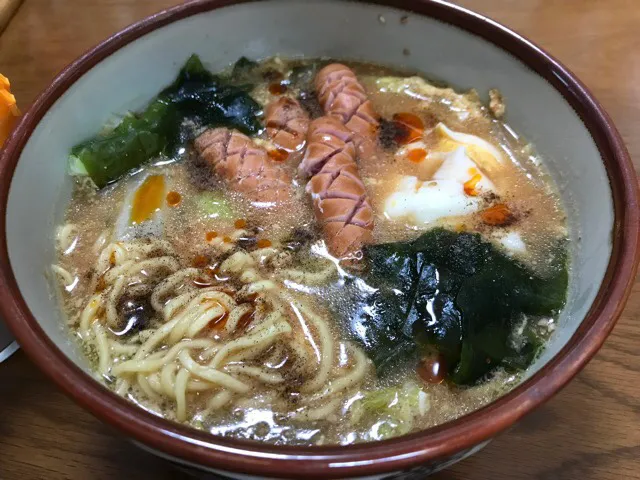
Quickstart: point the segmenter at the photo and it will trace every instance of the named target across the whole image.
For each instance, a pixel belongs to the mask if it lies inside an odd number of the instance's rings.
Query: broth
[[[62,225],[56,231],[58,258],[53,267],[70,333],[82,346],[99,381],[151,413],[216,434],[293,445],[347,444],[384,439],[439,425],[486,405],[518,384],[521,373],[552,332],[566,292],[566,228],[564,211],[553,183],[535,149],[499,119],[503,105],[494,91],[492,108],[482,104],[474,91],[461,94],[411,75],[375,65],[348,63],[380,118],[374,153],[365,153],[366,141],[355,134],[330,157],[357,151],[357,172],[367,192],[354,200],[349,195],[307,194],[307,182],[323,171],[305,175],[298,167],[311,158],[312,134],[296,149],[283,148],[264,114],[257,119],[265,126],[246,138],[224,131],[223,154],[215,142],[200,148],[206,125],[222,125],[199,117],[182,120],[179,149],[166,149],[98,189],[87,156],[101,147],[87,143],[74,150],[72,162],[84,162]],[[232,85],[252,85],[249,94],[269,117],[268,104],[284,97],[298,100],[312,119],[325,115],[312,85],[325,61],[272,58],[257,64],[243,60],[220,78]],[[466,277],[487,276],[473,288],[497,281],[490,276],[497,265],[523,287],[511,292],[511,277],[502,278],[504,293],[504,322],[480,328],[469,306],[479,304]],[[363,235],[363,245],[343,258],[335,252],[321,205],[324,198],[356,203],[337,236],[349,227]],[[533,298],[541,297],[542,279],[550,278],[562,287],[554,304],[526,303],[528,283],[518,282],[530,277]],[[241,174],[252,154],[262,162],[255,190],[247,190],[252,174]],[[279,200],[266,202],[267,167],[288,180],[269,183]],[[281,127],[287,140],[300,140],[298,123]],[[239,142],[240,167],[230,175],[233,142]],[[487,347],[480,333],[495,332],[501,340]],[[369,204],[374,220],[353,223]],[[486,348],[482,366],[468,351]],[[425,241],[451,242],[439,250]],[[350,80],[341,80],[330,88],[348,88]],[[234,101],[247,94],[233,90]],[[474,265],[457,265],[462,257]]]

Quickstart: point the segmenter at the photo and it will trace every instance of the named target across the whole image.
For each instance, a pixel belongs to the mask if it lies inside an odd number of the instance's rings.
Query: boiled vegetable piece
[[[360,341],[373,359],[380,375],[409,360],[417,360],[423,352],[436,348],[444,358],[449,380],[457,384],[472,384],[497,366],[518,370],[527,367],[535,357],[541,345],[541,341],[526,318],[556,314],[564,305],[568,282],[565,245],[555,247],[552,272],[542,278],[516,260],[508,257],[491,244],[482,240],[479,234],[453,232],[438,228],[425,233],[415,241],[366,246],[364,252],[369,269],[365,277],[371,293],[358,300],[360,306],[350,319],[350,331]],[[524,322],[523,334],[514,342],[514,331]]]
[[[261,108],[244,90],[229,84],[206,70],[197,55],[192,55],[182,68],[176,80],[156,97],[142,113],[129,113],[116,128],[106,134],[97,136],[74,147],[71,152],[72,162],[75,171],[82,171],[76,167],[79,162],[97,186],[101,188],[161,154],[174,155],[180,146],[192,139],[198,127],[209,126],[228,126],[252,135],[261,129],[257,116]]]
[[[198,212],[204,217],[213,218],[232,219],[237,217],[227,197],[222,192],[204,191],[195,196],[195,204],[196,202]]]
[[[378,427],[370,430],[374,432],[375,440],[381,440],[408,433],[414,424],[414,419],[423,416],[428,412],[430,405],[428,394],[415,384],[407,382],[407,383],[380,389],[364,391],[361,397],[354,402],[351,408],[352,413],[356,416],[367,421],[374,418]]]

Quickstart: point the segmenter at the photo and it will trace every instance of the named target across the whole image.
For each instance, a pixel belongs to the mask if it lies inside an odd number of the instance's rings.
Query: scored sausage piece
[[[306,112],[297,100],[283,96],[269,103],[265,112],[267,134],[272,141],[278,148],[282,148],[288,152],[300,151],[304,146],[309,125],[309,118]]]
[[[374,154],[376,138],[379,125],[378,117],[363,87],[352,70],[343,64],[333,63],[320,70],[316,76],[315,87],[319,102],[327,115],[336,116],[350,130],[356,134],[355,140],[362,153],[368,157]]]
[[[301,171],[311,178],[306,188],[313,198],[315,216],[323,231],[329,252],[340,259],[352,256],[365,244],[371,242],[373,226],[373,213],[364,184],[360,178],[355,160],[356,150],[353,139],[354,134],[335,117],[324,116],[312,121],[309,128],[307,150],[299,167]]]
[[[270,159],[267,153],[263,148],[259,147],[248,137],[241,133],[224,128],[214,128],[204,132],[194,142],[197,151],[219,177],[225,179],[231,188],[242,193],[250,200],[254,202],[265,203],[270,205],[289,199],[292,194],[291,179],[282,166]]]

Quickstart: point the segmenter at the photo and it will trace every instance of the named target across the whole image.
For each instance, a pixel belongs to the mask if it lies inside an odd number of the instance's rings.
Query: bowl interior
[[[556,182],[567,211],[573,243],[570,295],[556,331],[547,349],[530,370],[531,375],[552,358],[576,331],[599,289],[610,257],[613,220],[612,192],[600,154],[584,124],[558,91],[517,59],[491,43],[461,29],[427,17],[407,13],[393,8],[359,3],[319,0],[304,1],[278,0],[268,2],[240,4],[182,19],[146,34],[102,60],[68,88],[38,124],[22,152],[11,185],[6,214],[8,254],[18,284],[27,305],[47,335],[73,361],[86,370],[88,366],[64,328],[65,323],[46,274],[54,259],[54,226],[63,220],[63,213],[70,196],[72,182],[66,172],[67,156],[71,146],[99,131],[103,124],[117,115],[140,108],[174,78],[179,67],[191,53],[197,53],[211,70],[220,70],[242,55],[257,59],[279,54],[286,56],[322,56],[376,62],[392,66],[415,69],[464,90],[474,88],[484,97],[490,88],[500,88],[507,102],[507,122],[536,146]]]

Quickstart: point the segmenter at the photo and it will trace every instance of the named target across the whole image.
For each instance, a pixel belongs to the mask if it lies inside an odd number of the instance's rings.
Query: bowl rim
[[[64,68],[41,94],[20,121],[0,156],[0,206],[5,213],[0,220],[0,312],[27,354],[65,393],[96,416],[148,447],[191,464],[240,473],[282,478],[307,477],[318,478],[362,476],[407,469],[445,458],[484,442],[504,430],[555,394],[580,371],[602,345],[621,313],[633,285],[640,255],[640,215],[638,185],[634,168],[620,135],[608,115],[586,87],[565,67],[545,51],[517,33],[484,16],[441,0],[356,0],[360,3],[390,7],[435,19],[480,37],[516,58],[559,92],[577,113],[597,145],[608,175],[612,190],[615,218],[611,236],[612,252],[605,276],[591,308],[568,343],[542,368],[519,386],[494,402],[463,417],[428,430],[389,440],[349,446],[303,447],[275,446],[257,442],[221,438],[154,416],[106,389],[69,360],[47,336],[31,313],[18,288],[9,259],[6,234],[6,208],[13,174],[24,147],[33,131],[49,109],[78,79],[106,57],[140,37],[178,20],[231,5],[262,0],[195,0],[153,14],[109,37]]]

